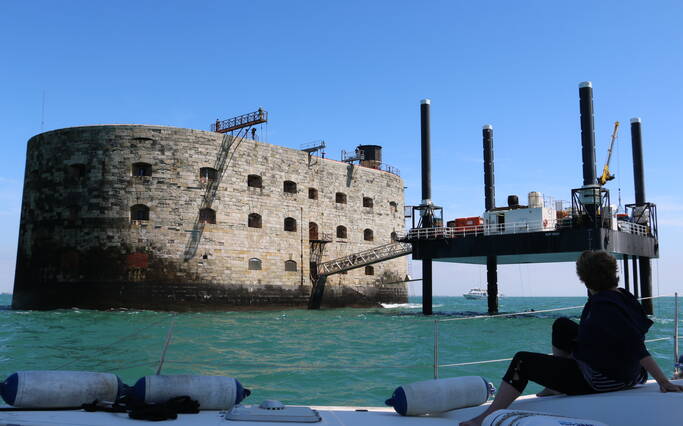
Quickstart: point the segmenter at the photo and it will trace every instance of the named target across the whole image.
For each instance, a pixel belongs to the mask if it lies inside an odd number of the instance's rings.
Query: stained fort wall
[[[310,290],[310,240],[330,235],[322,261],[391,242],[391,233],[403,229],[403,182],[400,177],[383,171],[319,158],[300,151],[246,139],[237,144],[231,137],[207,131],[149,125],[104,125],[61,129],[40,134],[29,139],[13,303],[14,308],[47,308],[79,306],[88,308],[221,309],[228,307],[306,306]],[[328,306],[371,305],[381,302],[401,302],[406,300],[406,284],[384,284],[402,280],[407,272],[407,259],[401,258],[329,277],[323,304]],[[219,155],[228,144],[228,155]],[[311,225],[318,232],[308,232]]]

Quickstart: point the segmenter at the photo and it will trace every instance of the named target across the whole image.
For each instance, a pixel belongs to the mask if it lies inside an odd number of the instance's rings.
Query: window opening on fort
[[[339,225],[341,226],[337,226],[336,230],[336,234],[337,238],[347,238],[347,230],[345,226]]]
[[[374,203],[373,204],[373,199],[369,197],[363,197],[363,207],[372,208]]]
[[[396,242],[397,240],[397,234],[396,232],[392,232],[390,236],[391,242]]]
[[[374,275],[374,267],[369,265],[365,267],[365,275]]]
[[[287,260],[284,264],[285,268],[285,271],[290,272],[296,272],[297,270],[297,264],[295,261],[291,260]]]
[[[83,164],[74,164],[69,166],[68,170],[68,174],[69,178],[77,180],[81,180],[81,179],[85,178],[86,172],[86,166]]]
[[[210,208],[204,208],[199,210],[199,219],[200,223],[216,224],[216,211]]]
[[[373,231],[370,229],[365,229],[363,232],[365,242],[366,241],[373,241],[374,239]]]
[[[261,215],[260,215],[256,213],[250,213],[248,217],[248,227],[253,228],[262,228],[262,220]]]
[[[284,181],[283,186],[283,191],[286,193],[296,194],[297,192],[297,186],[295,182],[291,181]]]
[[[216,181],[217,179],[217,170],[213,168],[209,167],[204,167],[200,168],[200,181],[204,183],[211,181]]]
[[[251,270],[261,270],[262,268],[262,262],[260,259],[256,258],[250,258],[248,264],[248,269]]]
[[[392,200],[389,204],[390,208],[390,213],[396,213],[397,211],[397,203],[393,201]]]
[[[318,198],[318,190],[314,188],[309,188],[308,191],[308,198],[313,200],[317,200]]]
[[[147,176],[147,177],[152,175],[152,168],[151,164],[139,162],[138,163],[134,163],[132,166],[132,175],[136,177],[143,177]]]
[[[149,221],[149,213],[150,209],[146,205],[140,204],[136,204],[131,207],[131,221]]]
[[[288,217],[284,219],[284,230],[290,232],[295,232],[297,229],[297,224],[296,219],[289,217]]]
[[[335,195],[335,202],[341,204],[346,204],[347,202],[347,195],[341,192],[337,192]]]
[[[318,225],[314,222],[309,222],[309,240],[318,240]]]
[[[247,178],[247,183],[248,187],[261,189],[263,187],[262,182],[262,178],[260,175],[250,174]]]

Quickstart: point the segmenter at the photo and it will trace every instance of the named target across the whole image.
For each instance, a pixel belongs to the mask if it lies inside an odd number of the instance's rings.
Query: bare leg
[[[562,394],[559,392],[549,388],[545,388],[536,394],[537,397],[542,397],[556,395]],[[565,358],[570,358],[571,354],[552,345],[552,352],[554,356]]]
[[[460,426],[480,426],[484,418],[494,411],[507,408],[521,393],[511,385],[503,381],[500,386],[494,400],[490,405],[483,413],[476,417],[467,421],[460,423]]]

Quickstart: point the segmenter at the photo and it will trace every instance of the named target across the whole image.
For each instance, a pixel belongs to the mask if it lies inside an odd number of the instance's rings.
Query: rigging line
[[[168,331],[165,343],[163,348],[158,367],[156,371],[156,375],[160,375],[165,359],[166,354],[172,337],[173,331],[175,324],[175,319],[174,319],[171,324]]]
[[[117,345],[120,343],[125,341],[140,334],[144,331],[150,328],[168,320],[168,316],[157,321],[155,321],[142,328],[131,333],[116,340],[101,348],[102,353],[105,350]],[[56,370],[60,370],[78,361],[78,359],[74,358],[55,368]],[[172,318],[178,315],[174,312],[171,316]]]
[[[297,370],[326,370],[330,369],[345,370],[391,369],[422,368],[432,368],[434,364],[393,365],[358,366],[321,365],[317,366],[311,366],[305,365],[299,366],[295,365],[287,366],[281,366],[277,365],[260,363],[261,364],[235,363],[230,363],[230,367],[265,368],[271,368],[282,371]],[[215,367],[215,365],[209,364],[199,364],[189,361],[169,361],[171,360],[165,362],[171,364],[190,365],[194,366]]]
[[[441,364],[437,367],[455,367],[472,365],[476,365],[492,363],[503,362],[512,360],[514,358],[503,358],[501,359],[497,359],[481,361],[476,361],[457,363],[445,364]],[[645,340],[645,343],[649,343],[661,341],[670,340],[672,337],[665,337],[663,338],[657,338],[653,339]],[[552,355],[551,353],[547,355]]]
[[[132,365],[128,363],[124,364],[122,364],[118,367],[105,370],[102,371],[112,373],[123,370],[125,370],[142,367],[151,367],[153,366],[157,363],[152,361],[147,361],[145,362],[141,362],[136,364],[132,364]]]
[[[457,318],[443,319],[437,320],[441,322],[456,321],[491,318],[512,316],[525,315],[535,314],[549,312],[582,308],[585,306],[583,305],[573,306],[567,307],[542,310],[528,311],[512,313],[508,313],[492,315],[478,315],[470,317]]]
[[[442,322],[457,321],[491,318],[512,316],[531,315],[541,313],[553,312],[567,310],[582,308],[586,305],[576,305],[567,307],[557,308],[541,310],[527,311],[511,313],[507,313],[492,315],[478,315],[470,317],[455,318],[443,319],[438,319],[436,320]],[[639,298],[636,300],[643,300],[660,298],[665,297],[671,297],[674,295],[661,295],[646,297]]]

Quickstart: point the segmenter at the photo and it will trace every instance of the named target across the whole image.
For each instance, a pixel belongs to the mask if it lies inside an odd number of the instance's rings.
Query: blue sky
[[[634,201],[628,119],[642,116],[647,198],[659,208],[661,259],[654,263],[653,292],[663,294],[683,288],[676,267],[683,262],[683,206],[678,169],[683,153],[680,124],[683,113],[683,4],[676,1],[586,1],[564,2],[534,1],[356,1],[330,2],[265,0],[259,2],[95,1],[8,1],[0,3],[0,129],[3,135],[0,158],[0,291],[12,290],[26,141],[40,131],[85,124],[140,123],[206,129],[213,120],[250,112],[261,106],[269,111],[268,142],[295,148],[311,140],[325,139],[332,159],[362,143],[384,145],[384,161],[399,168],[407,186],[406,204],[420,202],[419,137],[419,99],[432,98],[433,200],[444,206],[446,218],[477,215],[483,211],[481,125],[491,122],[495,131],[497,203],[504,206],[507,194],[518,194],[523,201],[530,190],[568,200],[571,189],[582,184],[577,84],[585,79],[594,82],[598,168],[604,161],[614,120],[624,123],[611,168],[618,178],[609,184],[614,199],[620,187],[624,203]],[[571,264],[501,266],[499,279],[502,291],[510,295],[585,295],[575,278]],[[435,293],[457,295],[486,281],[481,266],[436,265]]]

